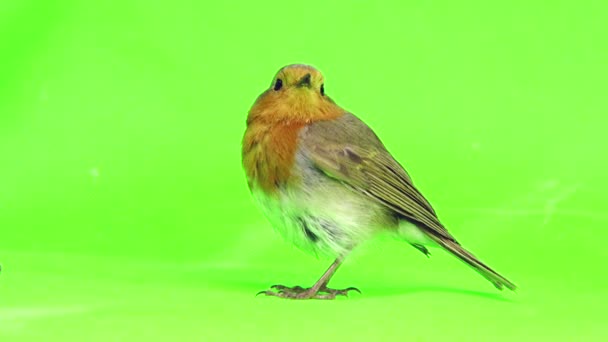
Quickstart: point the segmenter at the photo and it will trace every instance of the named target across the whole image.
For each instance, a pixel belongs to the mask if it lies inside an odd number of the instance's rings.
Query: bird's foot
[[[317,290],[313,288],[304,288],[300,286],[289,287],[282,285],[273,285],[270,290],[262,291],[256,295],[264,294],[267,296],[272,296],[290,299],[334,299],[338,296],[343,296],[347,297],[350,291],[361,293],[361,291],[355,287],[351,287],[344,289],[331,289],[324,286]]]

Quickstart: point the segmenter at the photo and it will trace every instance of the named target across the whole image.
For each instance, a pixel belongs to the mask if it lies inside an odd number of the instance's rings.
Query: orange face
[[[270,87],[259,97],[249,113],[248,122],[259,120],[265,122],[290,121],[297,121],[307,123],[317,120],[335,118],[343,112],[324,92],[324,79],[322,74],[314,68],[308,65],[294,64],[282,68],[275,76]]]
[[[276,74],[270,88],[277,91],[283,91],[283,92],[295,89],[311,89],[319,95],[324,95],[322,88],[324,80],[323,75],[313,67],[306,65],[296,64],[284,67]]]

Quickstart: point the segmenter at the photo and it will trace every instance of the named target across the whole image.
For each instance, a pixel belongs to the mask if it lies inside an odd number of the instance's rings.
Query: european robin
[[[339,295],[346,295],[357,288],[331,289],[326,285],[351,250],[380,232],[388,231],[426,255],[430,255],[428,247],[441,247],[470,266],[499,289],[516,290],[515,285],[483,263],[463,247],[443,226],[431,205],[414,185],[409,175],[387,150],[373,130],[353,114],[341,108],[325,93],[324,78],[319,71],[308,65],[295,64],[282,67],[273,79],[270,87],[258,97],[248,114],[247,125],[242,144],[242,161],[252,196],[272,225],[287,239],[303,250],[336,258],[333,263],[314,285],[308,288],[273,285],[270,290],[259,292],[273,296],[296,299],[332,299]]]

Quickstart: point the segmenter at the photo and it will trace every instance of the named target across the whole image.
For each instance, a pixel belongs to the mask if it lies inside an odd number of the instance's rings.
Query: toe
[[[324,294],[318,293],[312,297],[310,298],[325,300],[332,300],[336,298],[336,294],[334,293],[326,293]]]
[[[321,289],[321,291],[329,294],[345,296],[347,297],[349,292],[352,291],[359,292],[357,293],[361,294],[361,292],[358,288],[352,287],[351,287],[344,289],[333,289],[325,287]]]
[[[290,292],[299,293],[308,290],[300,286],[296,286],[290,287],[282,285],[273,285],[272,284],[271,289],[277,290],[279,292]]]

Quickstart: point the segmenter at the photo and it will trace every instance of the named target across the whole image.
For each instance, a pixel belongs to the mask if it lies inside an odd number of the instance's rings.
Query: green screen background
[[[602,1],[513,1],[503,5],[485,1],[344,1],[268,2],[7,0],[0,2],[0,263],[0,340],[7,341],[329,340],[480,341],[547,340],[606,340],[608,233],[606,208],[608,40],[608,5]],[[430,260],[405,243],[382,237],[357,250],[331,282],[334,287],[358,286],[364,293],[335,301],[288,301],[253,295],[275,283],[310,286],[329,265],[290,246],[277,235],[251,201],[240,163],[240,147],[247,111],[281,66],[292,63],[310,63],[325,73],[327,94],[372,126],[396,158],[403,163],[450,231],[479,257],[520,286],[518,293],[501,293],[457,260],[436,249]]]

